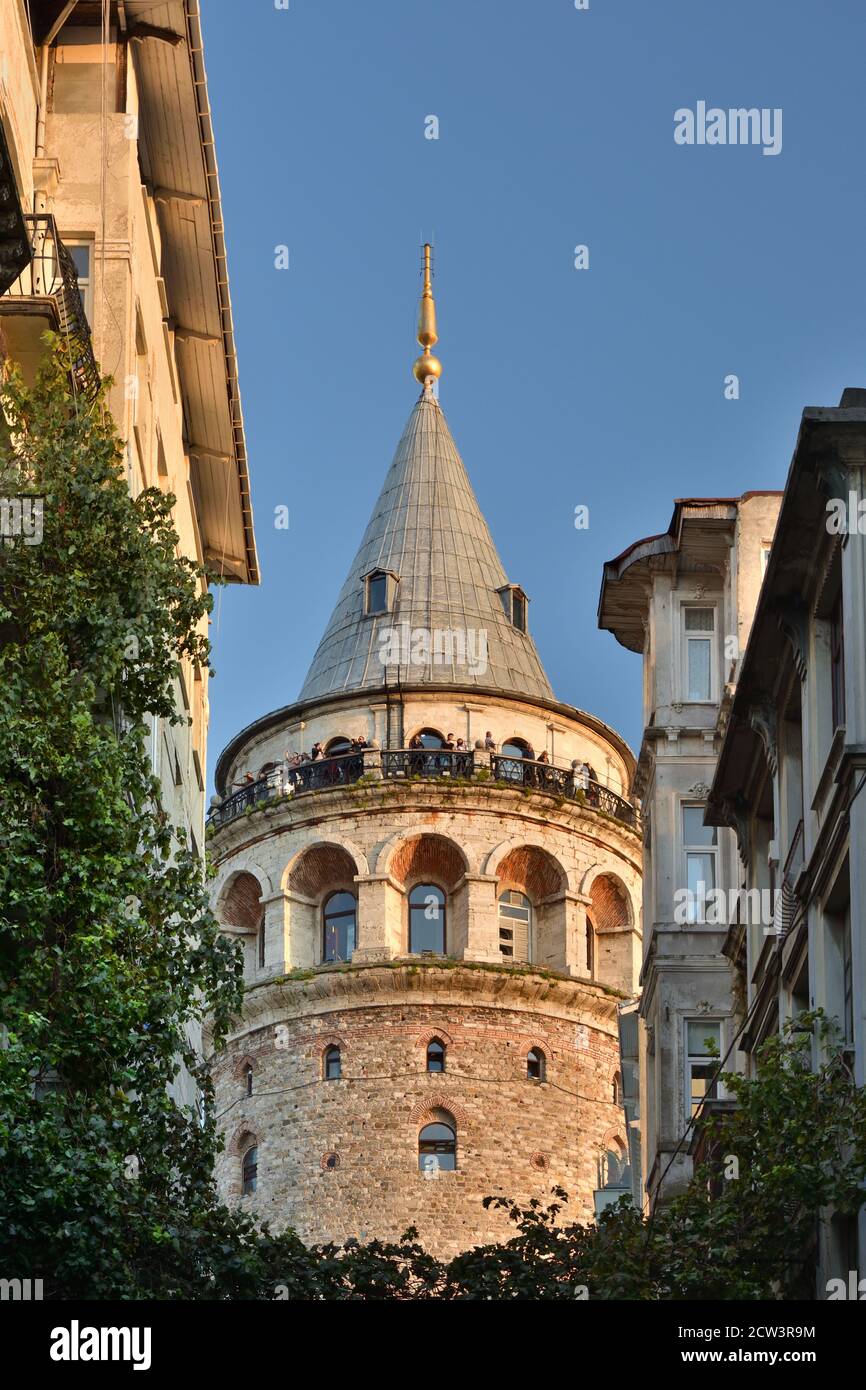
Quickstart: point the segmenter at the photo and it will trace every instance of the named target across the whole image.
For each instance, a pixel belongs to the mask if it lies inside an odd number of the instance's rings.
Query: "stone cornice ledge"
[[[419,963],[402,961],[391,964],[375,964],[319,969],[278,976],[246,989],[243,1024],[231,1030],[230,1039],[284,1020],[288,1014],[300,1017],[352,1008],[397,1006],[408,1001],[420,1005],[454,1004],[472,1007],[510,1008],[520,1012],[540,1012],[616,1034],[617,1006],[626,996],[592,982],[544,971],[516,970],[480,963]],[[205,1029],[210,1047],[210,1028]]]

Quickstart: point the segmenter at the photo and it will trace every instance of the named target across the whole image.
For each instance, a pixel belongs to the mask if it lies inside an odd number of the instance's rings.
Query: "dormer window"
[[[517,630],[523,633],[527,632],[527,608],[528,600],[524,591],[518,585],[507,585],[497,590],[506,616],[509,621]]]
[[[388,613],[393,610],[398,576],[391,571],[375,570],[364,576],[365,592],[365,615],[372,616]]]

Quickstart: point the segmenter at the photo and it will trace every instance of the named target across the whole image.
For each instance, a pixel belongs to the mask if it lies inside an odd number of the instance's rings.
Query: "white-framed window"
[[[763,541],[761,545],[761,578],[765,575],[769,559],[772,543],[769,541]]]
[[[714,606],[690,604],[682,606],[682,693],[684,702],[710,702],[714,699],[717,684],[716,671],[717,660],[716,643],[716,610]]]
[[[503,958],[521,962],[529,962],[531,958],[531,923],[532,913],[530,900],[526,895],[516,890],[506,890],[500,896],[498,903],[499,927],[499,949]]]
[[[694,922],[704,920],[708,894],[718,886],[718,831],[716,827],[703,825],[705,805],[685,803],[681,807],[681,828],[684,869],[684,884],[688,891],[687,906],[687,921]]]
[[[74,263],[77,273],[79,290],[88,324],[92,326],[93,312],[93,239],[73,238],[69,240],[64,239],[64,243]]]
[[[723,1098],[723,1089],[715,1077],[722,1059],[722,1021],[718,1019],[688,1019],[684,1020],[685,1077],[685,1100],[687,1117],[695,1115],[703,1100]]]

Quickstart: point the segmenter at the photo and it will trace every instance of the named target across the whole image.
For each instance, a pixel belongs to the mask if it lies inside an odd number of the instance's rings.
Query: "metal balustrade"
[[[382,752],[382,773],[385,778],[438,777],[454,777],[471,778],[476,770],[473,750],[430,749],[415,749],[387,750]]]
[[[289,766],[284,764],[256,780],[242,786],[220,803],[214,803],[208,817],[209,826],[220,827],[261,803],[278,797],[356,784],[365,772],[365,751],[354,752]],[[641,822],[636,806],[574,767],[565,768],[532,760],[494,754],[489,759],[489,774],[494,782],[510,784],[531,791],[567,798],[610,816],[638,830]],[[388,780],[435,779],[472,779],[488,770],[488,755],[470,750],[423,748],[415,749],[366,750],[366,771]]]
[[[57,330],[72,354],[71,374],[77,390],[88,400],[99,390],[100,377],[92,346],[90,330],[78,284],[77,270],[70,254],[59,235],[53,215],[47,213],[23,214],[30,245],[31,259],[0,299],[0,313],[41,313],[40,306],[52,305]]]

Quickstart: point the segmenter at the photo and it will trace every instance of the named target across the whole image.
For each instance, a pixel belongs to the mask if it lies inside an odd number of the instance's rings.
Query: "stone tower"
[[[569,1219],[592,1217],[596,1190],[620,1186],[627,1144],[617,1092],[617,1003],[636,989],[640,958],[640,825],[630,794],[635,760],[624,741],[599,719],[555,699],[529,632],[526,595],[503,568],[434,390],[442,367],[430,351],[437,340],[427,247],[415,374],[423,385],[298,700],[239,732],[219,759],[208,835],[217,870],[213,903],[224,928],[244,942],[247,984],[244,1017],[213,1064],[218,1110],[227,1140],[218,1175],[224,1196],[279,1229],[290,1224],[307,1241],[398,1237],[412,1224],[430,1250],[445,1256],[513,1233],[504,1215],[482,1206],[484,1196],[545,1197],[557,1183],[570,1193]],[[297,764],[318,745],[325,756]]]

